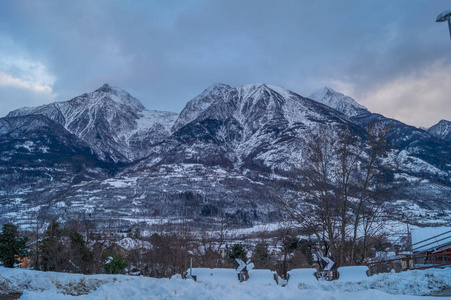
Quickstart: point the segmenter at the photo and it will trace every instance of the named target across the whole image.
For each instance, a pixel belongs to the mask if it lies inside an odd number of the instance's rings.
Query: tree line
[[[312,267],[314,263],[312,248],[313,243],[305,239],[299,239],[297,232],[289,227],[255,237],[240,237],[241,241],[237,241],[236,233],[224,231],[217,232],[184,230],[178,231],[154,233],[149,236],[143,236],[139,227],[124,233],[112,232],[107,228],[94,229],[87,232],[80,224],[68,222],[65,226],[53,219],[38,240],[30,241],[26,235],[33,237],[32,233],[19,232],[18,226],[8,223],[3,225],[0,235],[0,259],[6,267],[12,267],[20,262],[21,258],[28,257],[31,261],[31,268],[35,270],[90,274],[125,274],[140,275],[161,278],[185,273],[189,267],[192,258],[194,267],[215,268],[234,268],[236,258],[253,261],[256,268],[277,270],[281,274],[286,274],[289,269],[304,267]],[[114,247],[115,241],[126,238],[134,242],[134,247],[125,251],[120,247]]]

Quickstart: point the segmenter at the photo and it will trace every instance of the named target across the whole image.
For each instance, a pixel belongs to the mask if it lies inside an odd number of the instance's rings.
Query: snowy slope
[[[368,113],[368,110],[363,106],[358,103],[352,98],[327,87],[324,87],[310,95],[309,98],[333,108],[337,110],[350,117]]]
[[[112,159],[116,161],[125,161],[134,160],[145,155],[148,147],[163,140],[169,136],[171,128],[178,114],[167,112],[147,111],[141,103],[122,89],[105,85],[91,93],[87,93],[67,101],[54,103],[34,108],[23,108],[10,112],[7,116],[21,116],[35,114],[42,114],[61,124],[69,131],[88,143],[102,159]]]

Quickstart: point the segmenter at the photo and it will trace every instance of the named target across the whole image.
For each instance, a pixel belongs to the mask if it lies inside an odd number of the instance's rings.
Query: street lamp
[[[451,14],[451,10],[446,10],[437,16],[436,22],[443,22],[447,21],[449,26],[450,36],[451,39],[451,20],[450,22]]]

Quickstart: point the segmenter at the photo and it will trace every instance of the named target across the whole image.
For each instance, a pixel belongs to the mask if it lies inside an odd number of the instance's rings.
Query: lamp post
[[[451,10],[446,10],[437,16],[436,22],[443,22],[447,21],[448,23],[450,35],[450,39],[451,37],[451,20],[450,22],[451,16]]]

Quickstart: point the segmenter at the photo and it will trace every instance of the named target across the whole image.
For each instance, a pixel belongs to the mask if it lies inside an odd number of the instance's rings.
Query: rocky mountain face
[[[281,194],[294,196],[297,188],[294,179],[305,162],[306,139],[313,131],[326,125],[335,135],[348,127],[363,138],[370,124],[389,124],[393,146],[386,160],[400,165],[393,176],[411,184],[398,192],[397,199],[403,203],[403,207],[394,202],[394,209],[429,214],[431,220],[439,214],[451,210],[451,145],[431,133],[370,112],[351,98],[326,88],[312,96],[317,102],[280,87],[266,84],[252,84],[234,88],[224,84],[215,84],[190,101],[179,115],[165,112],[147,111],[138,101],[123,90],[105,85],[91,93],[82,95],[66,102],[59,102],[35,108],[19,108],[0,120],[0,166],[2,170],[0,192],[4,204],[0,209],[4,220],[16,219],[25,224],[34,222],[30,212],[66,219],[81,215],[106,224],[112,220],[122,229],[141,222],[148,225],[188,219],[198,227],[210,227],[224,217],[244,227],[259,222],[276,222],[283,215],[275,203]]]
[[[441,121],[428,129],[427,132],[433,136],[439,139],[443,140],[447,142],[451,142],[451,122],[446,120],[441,120]]]
[[[21,195],[26,191],[30,191],[28,197],[31,202],[23,208],[23,213],[29,213],[31,209],[38,207],[42,200],[34,202],[39,191],[55,189],[56,190],[84,181],[88,181],[98,178],[106,178],[113,175],[118,165],[99,160],[87,143],[70,133],[59,124],[42,115],[28,115],[30,116],[6,117],[0,119],[0,197],[2,197],[2,213],[5,217],[16,210],[16,206],[22,201]]]

